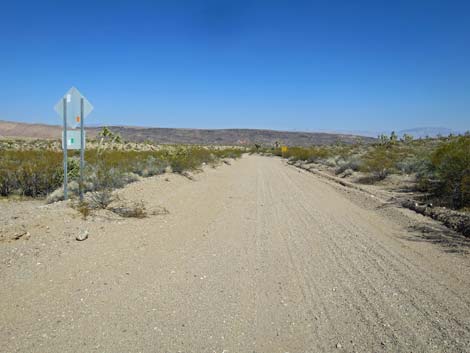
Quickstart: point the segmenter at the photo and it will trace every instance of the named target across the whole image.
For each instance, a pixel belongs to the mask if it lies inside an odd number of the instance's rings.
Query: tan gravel
[[[366,194],[334,185],[318,176],[297,169],[276,158],[245,156],[240,160],[196,175],[194,181],[176,175],[152,177],[119,190],[120,197],[133,201],[144,200],[149,210],[166,207],[170,213],[141,219],[124,219],[103,211],[86,221],[81,220],[78,213],[63,202],[46,206],[41,202],[0,202],[0,352],[7,352],[393,352],[470,352],[470,273],[469,244],[465,239],[410,211],[400,210]],[[77,233],[87,230],[89,239],[79,242],[75,240]],[[15,240],[15,235],[25,231],[29,233]]]

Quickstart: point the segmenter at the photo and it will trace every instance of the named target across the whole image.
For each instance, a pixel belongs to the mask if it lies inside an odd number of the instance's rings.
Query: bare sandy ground
[[[63,203],[46,206],[41,202],[0,202],[0,351],[5,352],[406,352],[470,352],[470,244],[465,239],[410,211],[397,209],[370,195],[338,186],[309,173],[297,169],[276,158],[247,156],[229,166],[207,169],[192,181],[177,175],[155,177],[130,185],[119,192],[121,197],[131,200],[145,200],[150,211],[164,205],[171,213],[142,219],[124,219],[102,212],[83,222],[77,212]],[[83,228],[90,232],[89,240],[77,242],[74,237]]]

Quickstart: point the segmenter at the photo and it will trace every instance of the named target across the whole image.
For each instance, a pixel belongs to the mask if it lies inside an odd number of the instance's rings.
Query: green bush
[[[169,166],[169,162],[161,158],[158,158],[154,156],[150,155],[145,159],[141,161],[136,161],[132,169],[132,172],[143,177],[147,177],[157,175],[164,173],[166,168]]]
[[[0,194],[5,197],[13,193],[21,195],[34,197],[43,196],[57,188],[61,183],[61,177],[62,157],[61,153],[49,151],[18,151],[10,150],[0,152]]]
[[[240,157],[243,151],[239,149],[210,148],[191,146],[172,146],[156,151],[123,151],[106,148],[102,145],[99,149],[86,150],[85,155],[85,173],[84,187],[85,191],[95,191],[110,190],[121,187],[132,181],[138,180],[138,176],[149,176],[163,173],[167,167],[171,165],[174,171],[180,173],[198,168],[204,163],[213,162],[221,158],[233,158]],[[63,155],[61,151],[20,149],[0,149],[0,196],[7,196],[13,194],[35,197],[43,197],[61,187],[63,179]],[[77,151],[70,151],[68,162],[68,176],[70,181],[78,181],[79,175],[79,160]]]
[[[338,164],[340,166],[335,170],[335,174],[340,174],[344,172],[349,169],[353,171],[358,171],[362,169],[363,167],[363,162],[360,156],[352,156],[350,157],[342,158]]]
[[[170,157],[170,164],[174,173],[181,173],[187,170],[193,170],[200,166],[203,163],[207,163],[213,161],[215,157],[210,150],[200,147],[179,147]]]
[[[458,208],[470,206],[470,136],[461,136],[446,142],[442,143],[434,152],[431,156],[432,169],[438,181],[436,189],[432,191],[437,195],[443,197],[454,207]]]
[[[400,154],[398,150],[391,145],[387,144],[380,144],[370,149],[363,158],[362,171],[373,174],[371,175],[378,180],[382,180],[386,177],[396,169],[396,165],[400,158]]]
[[[212,152],[217,158],[231,158],[236,159],[241,157],[241,156],[245,151],[239,148],[225,148],[221,149],[217,149]]]
[[[325,159],[332,155],[331,150],[327,147],[320,146],[320,147],[313,146],[309,148],[299,147],[289,147],[286,153],[284,153],[284,157],[289,159],[293,161],[302,160],[300,161],[316,162],[320,160]]]

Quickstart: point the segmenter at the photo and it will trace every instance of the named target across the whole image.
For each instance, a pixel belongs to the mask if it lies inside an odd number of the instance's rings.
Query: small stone
[[[343,346],[339,343],[337,343],[336,346],[336,348],[341,349],[342,347]]]
[[[79,241],[83,241],[87,239],[89,234],[90,233],[86,230],[84,231],[80,231],[78,235],[76,236],[76,240]]]

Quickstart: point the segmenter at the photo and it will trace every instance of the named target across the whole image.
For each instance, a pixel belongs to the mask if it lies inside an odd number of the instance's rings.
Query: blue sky
[[[131,1],[23,1],[2,1],[0,11],[0,119],[59,124],[60,119],[53,110],[54,103],[72,86],[76,86],[96,107],[87,124],[117,124],[174,127],[225,128],[235,127],[303,130],[387,130],[426,126],[440,126],[461,130],[470,129],[470,2],[437,0],[351,1],[244,1],[203,0]]]

